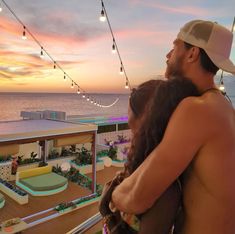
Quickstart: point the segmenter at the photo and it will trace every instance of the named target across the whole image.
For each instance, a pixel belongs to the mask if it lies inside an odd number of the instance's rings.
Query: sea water
[[[75,93],[0,93],[0,121],[12,120],[16,120],[21,119],[20,114],[21,111],[41,111],[46,110],[61,111],[66,112],[67,115],[85,115],[96,114],[105,115],[103,114],[112,115],[126,115],[127,113],[129,94],[92,94],[91,96],[102,104],[106,106],[110,105],[118,99],[117,103],[111,107],[105,108],[99,107],[92,104],[82,97],[82,96]],[[224,81],[226,92],[234,107],[235,107],[235,79],[234,75],[229,77],[224,77]],[[217,82],[218,84],[219,77],[217,77]]]
[[[103,114],[112,115],[120,115],[127,114],[128,101],[129,95],[127,94],[94,94],[90,95],[97,100],[99,100],[102,105],[106,106],[110,105],[118,99],[118,101],[113,106],[109,107],[99,107],[89,102],[80,95],[76,94],[64,93],[0,93],[0,121],[12,120],[16,120],[21,119],[20,114],[21,111],[41,111],[46,110],[61,111],[66,112],[66,115],[85,115],[96,114],[105,115]]]

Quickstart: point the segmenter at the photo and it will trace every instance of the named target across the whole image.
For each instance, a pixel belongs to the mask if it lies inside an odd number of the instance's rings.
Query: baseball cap
[[[214,22],[201,20],[194,20],[187,23],[181,28],[179,34],[178,32],[177,38],[194,46],[204,49],[207,54],[212,61],[216,66],[222,70],[230,73],[235,74],[235,66],[231,60],[229,59],[231,51],[233,39],[233,33],[226,28]]]

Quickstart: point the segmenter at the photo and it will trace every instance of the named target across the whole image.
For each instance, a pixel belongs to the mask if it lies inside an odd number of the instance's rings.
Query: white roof
[[[97,126],[93,124],[74,123],[61,121],[49,120],[42,119],[38,120],[24,120],[4,122],[0,122],[0,142],[17,141],[15,140],[31,139],[41,137],[57,136],[59,135],[79,133],[84,132],[95,131],[97,130]]]

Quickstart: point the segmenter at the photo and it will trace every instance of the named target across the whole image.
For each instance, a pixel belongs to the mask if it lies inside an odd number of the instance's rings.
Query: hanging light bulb
[[[64,71],[64,81],[66,81],[66,73]]]
[[[223,80],[223,71],[222,71],[220,79],[219,90],[224,93],[225,93],[225,88]]]
[[[27,39],[26,34],[26,28],[27,27],[23,26],[23,32],[22,39],[26,40]]]
[[[56,69],[56,62],[54,60],[54,64],[53,68]]]
[[[88,96],[87,99],[88,102],[90,100]]]
[[[222,79],[221,82],[219,86],[219,90],[223,92],[225,92],[225,87]]]
[[[84,95],[83,93],[82,98],[85,98],[85,94]]]
[[[104,13],[104,8],[102,7],[100,18],[100,19],[101,22],[105,22],[106,20],[105,11]]]
[[[81,93],[79,88],[78,86],[77,94],[80,94]]]
[[[0,12],[2,12],[1,2],[0,5]]]
[[[93,103],[94,101],[93,102],[92,98],[90,102]]]
[[[43,47],[41,47],[40,57],[43,58],[44,56],[43,51]]]
[[[74,88],[74,82],[72,80],[71,88]]]
[[[116,52],[115,40],[113,39],[112,52],[114,55]]]
[[[123,75],[124,74],[123,67],[121,64],[120,70],[120,74]]]
[[[125,89],[128,89],[129,88],[127,79],[126,82]]]

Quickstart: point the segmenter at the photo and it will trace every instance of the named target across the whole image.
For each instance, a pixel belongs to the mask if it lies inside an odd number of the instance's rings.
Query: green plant
[[[48,159],[54,159],[59,157],[59,153],[56,151],[58,150],[52,149],[48,155]]]
[[[10,161],[12,157],[9,155],[7,156],[0,156],[0,163],[3,162],[5,162]]]
[[[22,164],[23,159],[24,155],[19,156],[16,158],[18,158],[17,161],[19,165]]]
[[[78,151],[75,159],[71,161],[77,164],[78,165],[83,165],[92,164],[92,155],[90,151],[88,151],[84,146],[80,149],[77,149],[80,151]]]
[[[57,165],[52,167],[52,172],[62,175],[63,172],[62,171],[61,165],[60,167],[57,163]]]
[[[69,150],[64,147],[62,147],[61,156],[62,157],[70,156],[71,154],[70,150]]]
[[[39,161],[38,167],[48,166],[47,165],[49,164],[47,162],[41,161],[40,163]]]
[[[37,154],[37,153],[32,152],[31,151],[30,158],[34,160],[35,158],[36,160]]]
[[[109,150],[102,150],[98,152],[97,153],[97,157],[101,157],[108,156],[108,154]]]
[[[109,147],[108,155],[112,160],[116,160],[117,158],[117,147],[112,145]]]

